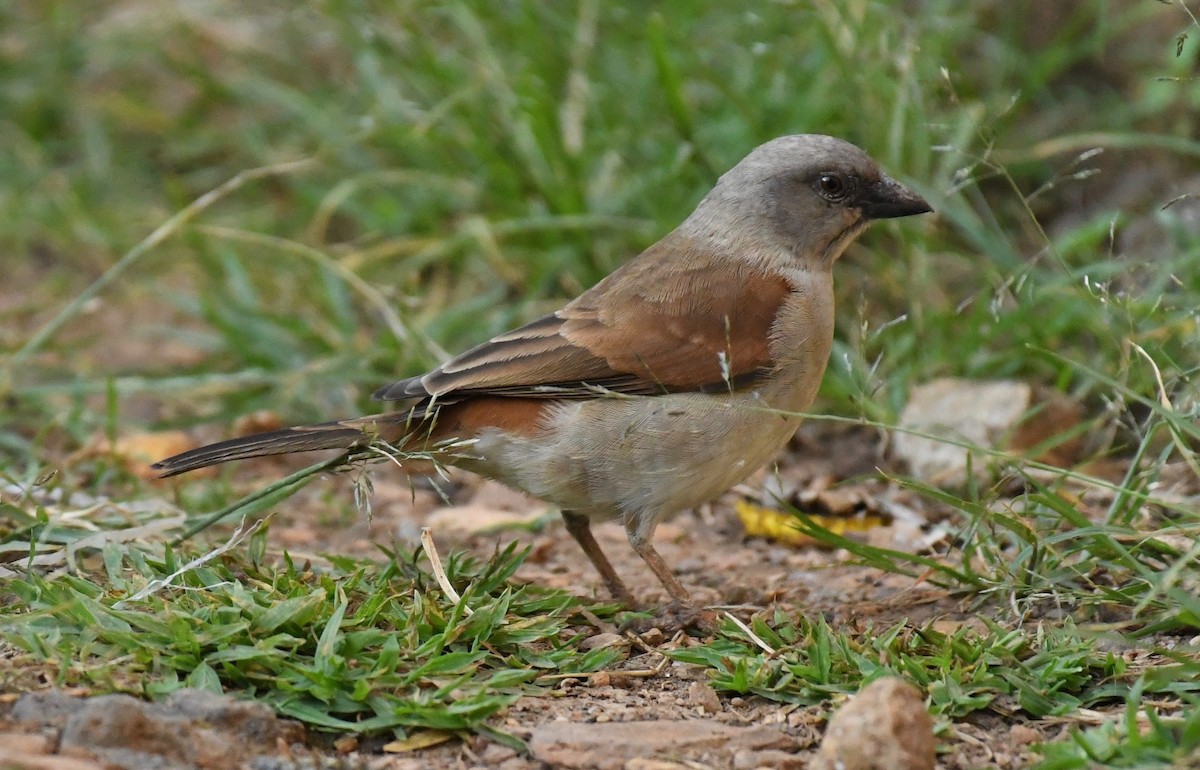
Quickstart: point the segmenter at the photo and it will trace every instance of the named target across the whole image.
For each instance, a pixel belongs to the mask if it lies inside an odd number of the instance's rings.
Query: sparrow
[[[833,264],[872,221],[932,212],[924,199],[882,172],[864,151],[845,141],[825,135],[791,135],[763,143],[722,176],[694,211],[672,232],[557,311],[468,350],[431,371],[381,387],[373,397],[396,404],[383,413],[236,438],[178,454],[153,465],[165,477],[236,459],[335,448],[356,456],[381,441],[402,452],[417,452],[499,481],[560,508],[566,528],[590,560],[614,598],[632,606],[633,596],[593,538],[591,521],[616,518],[624,525],[630,544],[677,604],[691,606],[689,594],[653,546],[652,535],[662,518],[713,499],[763,466],[789,441],[815,397],[831,351],[834,328]]]

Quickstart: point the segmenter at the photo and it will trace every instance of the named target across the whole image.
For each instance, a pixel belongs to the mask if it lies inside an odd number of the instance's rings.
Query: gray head
[[[925,200],[886,175],[865,152],[848,142],[829,136],[811,134],[780,137],[760,146],[721,177],[711,193],[704,199],[691,219],[711,232],[723,227],[767,226],[769,235],[797,255],[811,256],[827,265],[832,263],[872,220],[914,215],[933,211]]]

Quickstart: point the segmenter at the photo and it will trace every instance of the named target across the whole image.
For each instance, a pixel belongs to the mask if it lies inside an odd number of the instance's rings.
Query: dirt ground
[[[642,768],[808,767],[833,706],[801,708],[750,697],[718,696],[699,667],[666,661],[660,651],[682,641],[654,628],[641,637],[613,635],[605,641],[627,647],[627,659],[601,676],[564,680],[551,693],[523,698],[493,723],[528,742],[533,754],[528,757],[479,736],[393,754],[382,751],[385,741],[329,740],[245,705],[199,692],[178,693],[164,704],[147,705],[123,695],[107,699],[13,693],[3,696],[0,748],[5,768],[300,767],[448,768],[502,767],[511,770],[557,767]],[[767,607],[825,617],[835,628],[879,628],[903,620],[918,624],[933,620],[951,629],[975,617],[961,601],[926,583],[851,565],[845,553],[745,537],[732,504],[769,486],[804,489],[829,478],[854,479],[882,464],[875,433],[812,423],[803,429],[776,469],[764,472],[715,503],[662,524],[655,540],[662,554],[699,601],[744,617]],[[383,467],[375,474],[371,521],[363,514],[328,515],[331,497],[349,500],[352,485],[345,475],[326,478],[304,490],[276,516],[270,541],[298,556],[323,552],[379,557],[377,545],[414,544],[422,526],[433,526],[439,549],[468,548],[484,558],[514,538],[533,550],[515,579],[568,590],[582,596],[603,596],[603,586],[560,523],[552,518],[538,534],[496,526],[546,515],[545,505],[464,473],[443,486],[443,495]],[[1059,736],[1067,727],[1049,719],[1035,724],[982,712],[969,719],[939,726],[939,768],[1022,767],[1031,761],[1030,743]],[[851,484],[859,499],[881,501],[885,509],[910,511],[925,523],[895,520],[866,534],[875,543],[901,548],[921,548],[937,537],[937,511],[913,496],[870,479]],[[619,525],[610,522],[596,527],[596,537],[621,574],[648,605],[664,601],[663,590],[630,548]],[[257,461],[238,471],[250,479],[274,478],[304,461],[288,458]]]

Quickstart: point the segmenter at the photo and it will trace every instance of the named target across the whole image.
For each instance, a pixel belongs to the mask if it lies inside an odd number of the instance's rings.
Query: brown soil
[[[0,726],[0,754],[18,758],[14,767],[222,767],[232,757],[264,756],[244,767],[340,766],[383,768],[447,768],[502,767],[512,770],[552,767],[651,768],[714,767],[805,767],[818,746],[829,711],[835,706],[799,708],[750,697],[717,696],[698,667],[664,661],[659,649],[681,641],[653,631],[629,647],[628,657],[604,677],[564,680],[552,693],[523,699],[496,720],[496,726],[528,741],[535,754],[529,758],[479,737],[395,755],[381,752],[383,741],[304,739],[302,731],[255,713],[254,730],[242,719],[215,726],[211,717],[189,721],[178,714],[180,703],[204,714],[221,708],[202,693],[176,695],[176,711],[159,712],[129,699],[95,710],[93,698],[59,699],[53,708],[10,694],[4,703],[18,706]],[[735,491],[712,505],[662,524],[655,540],[663,556],[701,603],[733,607],[740,616],[768,606],[811,616],[821,613],[835,627],[881,627],[904,620],[918,624],[936,619],[951,626],[972,620],[967,607],[930,584],[848,564],[847,554],[744,537],[731,505],[740,497]],[[383,467],[376,474],[371,520],[336,502],[351,498],[351,480],[342,475],[324,479],[301,492],[272,525],[271,541],[297,555],[329,552],[378,557],[377,545],[415,544],[421,526],[433,522],[440,549],[467,548],[485,557],[515,538],[533,550],[515,579],[566,589],[582,596],[604,596],[599,580],[559,522],[553,520],[540,534],[479,531],[510,515],[536,516],[548,509],[499,485],[464,475],[455,477],[442,496]],[[805,427],[776,472],[762,473],[739,491],[752,494],[769,484],[800,489],[826,479],[851,477],[880,463],[873,433],[813,425]],[[1030,761],[1029,743],[1062,733],[1058,722],[1027,723],[1022,717],[1003,719],[985,713],[967,721],[941,726],[938,768],[1023,767]],[[646,604],[663,602],[664,592],[627,544],[621,527],[605,523],[596,528],[597,540]],[[871,480],[847,483],[867,499],[887,499],[935,522],[940,513],[899,490]],[[878,526],[866,536],[881,544],[916,549],[922,527]],[[272,478],[304,460],[289,458],[248,463],[240,472],[250,479]],[[695,730],[721,739],[697,741]],[[216,739],[221,752],[204,748]]]

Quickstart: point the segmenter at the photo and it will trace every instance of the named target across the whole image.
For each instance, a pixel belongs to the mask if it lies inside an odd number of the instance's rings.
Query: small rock
[[[986,481],[989,467],[994,464],[994,457],[984,452],[972,452],[958,443],[964,443],[987,450],[1000,450],[1020,454],[1066,433],[1078,424],[1082,415],[1082,406],[1058,393],[1017,381],[978,381],[944,378],[914,388],[900,418],[900,428],[893,437],[896,455],[907,462],[913,474],[926,482],[949,488],[962,486],[966,482],[968,465],[977,479]],[[1076,460],[1081,444],[1077,437],[1044,450],[1033,459],[1066,467]],[[928,438],[907,431],[934,436]],[[957,443],[937,439],[943,437]]]
[[[688,687],[687,694],[688,700],[699,707],[704,713],[713,714],[721,712],[721,703],[715,691],[708,683],[701,681],[695,681]]]
[[[64,756],[53,754],[54,748],[46,737],[42,736],[17,733],[0,733],[0,766],[5,770],[104,770],[103,765],[96,761],[82,756]]]
[[[53,751],[49,738],[43,735],[38,735],[19,733],[0,733],[0,758],[9,753],[36,754],[44,754]]]
[[[288,758],[272,756],[259,756],[251,759],[246,765],[250,770],[296,770],[296,763]],[[396,768],[390,767],[386,770],[396,770]]]
[[[653,759],[634,758],[630,760],[624,765],[624,770],[691,770],[691,766],[672,761]]]
[[[71,714],[78,710],[83,701],[59,690],[54,689],[45,691],[25,693],[18,698],[12,709],[12,717],[16,722],[43,727],[62,728]]]
[[[1010,731],[1010,738],[1014,744],[1025,746],[1043,740],[1043,736],[1036,730],[1024,724],[1018,723],[1011,726]]]
[[[770,770],[805,770],[808,766],[806,755],[772,749],[760,751],[752,751],[743,749],[734,755],[733,770],[758,770],[762,768],[770,768]]]
[[[603,648],[627,646],[628,642],[622,635],[615,633],[597,633],[583,640],[580,644],[580,649],[587,651]]]
[[[487,767],[493,767],[513,757],[518,756],[516,750],[506,745],[499,743],[490,743],[480,754],[480,759]]]
[[[760,751],[771,749],[795,749],[794,741],[776,728],[763,726],[737,727],[706,719],[682,721],[636,721],[600,723],[550,722],[534,728],[528,744],[535,759],[555,767],[597,770],[624,770],[634,760],[665,760],[677,762],[695,759],[719,766],[728,764],[739,750]]]
[[[203,725],[232,733],[255,744],[268,745],[279,736],[290,742],[302,740],[302,732],[295,723],[278,720],[269,706],[261,702],[237,699],[229,696],[192,688],[184,688],[171,694],[160,706],[164,716],[180,718],[190,723]]]
[[[157,756],[171,765],[193,765],[187,733],[174,724],[169,724],[150,715],[146,703],[125,694],[113,694],[88,699],[82,702],[82,707],[70,716],[62,732],[61,745],[63,750],[80,750],[94,752],[113,764],[123,767],[150,767]]]
[[[884,678],[871,683],[841,708],[830,721],[816,759],[811,766],[815,770],[933,770],[936,757],[933,722],[927,711],[921,694],[915,687],[898,678]]]
[[[274,752],[277,742],[295,742],[304,734],[297,724],[277,719],[268,706],[199,690],[182,689],[160,703],[148,703],[123,694],[78,698],[54,692],[25,694],[14,704],[13,715],[19,721],[60,728],[60,750],[65,753],[99,757],[105,766],[118,768],[191,767],[215,768],[240,766],[255,754]]]

